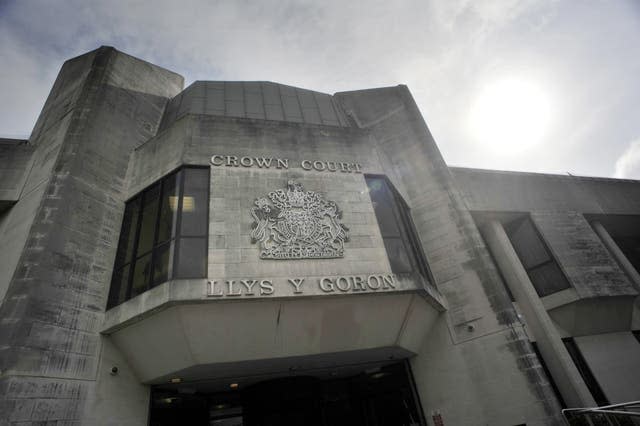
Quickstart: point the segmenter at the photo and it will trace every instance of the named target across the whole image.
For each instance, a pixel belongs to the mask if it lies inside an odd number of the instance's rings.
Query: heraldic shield
[[[260,242],[260,259],[297,259],[320,258],[338,258],[344,256],[344,242],[348,240],[348,228],[338,222],[342,215],[335,202],[324,200],[321,194],[311,191],[304,191],[302,184],[289,180],[286,191],[281,189],[268,193],[268,199],[264,197],[255,200],[251,213],[254,221],[251,237],[253,243]]]

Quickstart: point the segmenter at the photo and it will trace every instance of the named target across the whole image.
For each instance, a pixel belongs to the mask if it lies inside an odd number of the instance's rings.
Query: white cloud
[[[640,111],[634,107],[640,94],[640,45],[627,42],[640,37],[640,30],[624,1],[610,5],[587,1],[581,6],[552,1],[518,0],[403,0],[395,3],[387,0],[322,1],[304,0],[192,0],[176,1],[113,0],[108,2],[91,0],[0,2],[0,97],[5,101],[0,104],[0,133],[29,134],[62,61],[105,44],[182,74],[188,84],[195,80],[269,80],[329,93],[407,83],[447,161],[455,165],[559,172],[568,169],[586,174],[609,174],[620,146],[602,147],[606,154],[590,155],[605,133],[608,140],[627,141],[640,130],[632,124]],[[500,77],[521,77],[524,73],[566,104],[554,120],[561,123],[535,156],[505,162],[468,136],[464,125],[473,96],[483,85]]]
[[[615,168],[614,177],[619,178],[640,179],[640,139],[636,139],[629,144],[627,148],[617,160],[615,164]]]

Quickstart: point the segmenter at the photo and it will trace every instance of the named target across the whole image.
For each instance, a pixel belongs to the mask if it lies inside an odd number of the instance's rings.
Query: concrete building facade
[[[640,182],[636,181],[448,168],[406,86],[327,94],[269,82],[196,82],[184,89],[182,76],[105,46],[64,63],[29,140],[0,140],[0,424],[166,425],[171,424],[252,425],[523,425],[562,425],[561,409],[640,400]]]

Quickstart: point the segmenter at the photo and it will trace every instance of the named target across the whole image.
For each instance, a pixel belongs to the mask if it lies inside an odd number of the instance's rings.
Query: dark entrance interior
[[[221,393],[179,392],[181,390],[154,388],[152,392],[150,426],[189,425],[233,426],[347,426],[412,426],[425,424],[417,400],[408,364],[399,363],[365,371],[348,377],[318,377],[304,375],[273,379],[256,383],[244,389]]]

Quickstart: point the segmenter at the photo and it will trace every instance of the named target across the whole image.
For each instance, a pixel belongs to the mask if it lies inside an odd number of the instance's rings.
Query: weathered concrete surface
[[[638,214],[640,210],[640,181],[628,180],[545,174],[487,170],[451,167],[451,173],[469,209],[473,211],[511,211],[518,212],[546,210],[551,211],[572,211],[587,214]]]
[[[178,373],[200,366],[215,371],[215,366],[253,361],[253,365],[274,363],[277,359],[315,356],[333,353],[333,362],[341,361],[337,355],[358,351],[364,357],[369,352],[377,352],[386,356],[371,361],[387,361],[389,356],[399,359],[405,358],[418,351],[438,313],[432,306],[419,295],[408,293],[364,294],[327,298],[322,297],[260,300],[256,299],[233,299],[214,303],[180,304],[152,313],[135,323],[117,330],[110,335],[113,342],[121,349],[143,383],[165,383],[172,377],[180,377],[185,380],[202,381],[205,377],[186,377]],[[389,352],[381,352],[385,348],[389,348]]]
[[[22,191],[30,166],[30,162],[34,150],[33,146],[29,145],[27,140],[21,140],[0,138],[0,212],[17,202]]]
[[[480,217],[489,215],[493,212],[529,213],[533,221],[579,298],[633,296],[639,295],[633,283],[620,267],[611,253],[589,223],[585,215],[598,214],[612,215],[619,214],[640,216],[640,182],[610,179],[481,170],[473,169],[451,168],[452,174],[463,195],[466,206]]]
[[[0,339],[3,343],[0,356],[2,374],[0,416],[3,422],[38,421],[79,422],[86,416],[87,401],[95,401],[101,343],[98,332],[101,325],[123,208],[124,182],[130,154],[136,146],[155,134],[167,100],[181,89],[183,78],[105,46],[97,50],[71,60],[64,65],[31,136],[31,142],[35,148],[32,172],[27,179],[21,200],[9,211],[31,222],[22,226],[26,241],[0,311]],[[108,416],[103,412],[102,421],[108,421]]]
[[[530,344],[529,338],[521,325],[517,324],[493,334],[484,335],[480,338],[452,344],[448,325],[445,317],[441,316],[440,320],[426,339],[419,355],[411,364],[414,376],[427,419],[435,412],[440,412],[445,425],[483,425],[487,424],[506,425],[522,424],[533,425],[564,425],[563,421],[558,418],[560,407],[555,400],[552,386]]]
[[[518,257],[501,223],[497,220],[492,220],[483,227],[483,235],[508,286],[526,320],[526,327],[536,339],[539,349],[564,400],[569,407],[587,407],[594,405],[594,400],[570,355],[562,342],[558,331],[552,321]]]
[[[512,389],[513,405],[519,405],[528,398],[522,398],[523,393],[536,394],[540,404],[529,404],[524,417],[527,423],[551,424],[559,422],[556,399],[543,375],[529,375],[527,369],[519,368],[516,360],[536,358],[528,344],[513,344],[511,330],[519,325],[513,307],[476,226],[465,205],[426,125],[406,87],[400,86],[394,88],[374,89],[336,94],[348,115],[361,127],[367,130],[371,138],[370,146],[375,147],[383,171],[400,191],[411,208],[412,215],[438,289],[445,295],[449,308],[445,315],[450,336],[442,335],[437,339],[429,338],[429,348],[422,351],[412,361],[420,396],[426,413],[438,409],[445,419],[454,417],[462,425],[464,420],[458,417],[460,402],[454,395],[463,396],[470,400],[478,397],[486,400],[503,394],[495,389],[501,387],[486,380],[477,380],[471,388],[462,381],[445,379],[446,383],[441,390],[453,396],[444,400],[428,389],[434,384],[423,379],[445,368],[452,350],[461,354],[455,365],[459,373],[472,375],[479,367],[472,362],[473,352],[480,350],[490,353],[504,353],[513,363],[504,362],[501,372],[504,377],[517,376],[518,390]],[[476,424],[492,423],[513,424],[522,422],[522,414],[488,403],[486,412],[474,412]]]
[[[625,332],[611,333],[579,337],[575,341],[600,386],[611,404],[640,400],[640,362],[640,346],[637,340],[629,331]]]
[[[638,294],[632,283],[618,265],[599,237],[582,214],[575,211],[545,211],[541,209],[531,213],[531,217],[566,276],[581,298],[608,296],[614,297],[621,296],[637,296]]]
[[[270,82],[251,82],[197,81],[171,100],[167,107],[160,129],[163,130],[171,126],[173,122],[188,114],[206,115],[255,119],[334,126],[348,126],[348,120],[331,95]]]
[[[612,332],[626,333],[628,339],[640,316],[640,300],[636,286],[637,274],[633,267],[624,256],[602,225],[589,223],[590,220],[604,221],[616,231],[637,235],[640,224],[640,181],[481,170],[473,169],[451,168],[452,174],[463,195],[467,208],[473,212],[477,220],[486,221],[497,215],[529,215],[571,285],[570,289],[542,298],[560,337],[575,337],[577,342],[590,342],[579,347],[590,352],[587,361],[591,368],[599,369],[600,379],[607,383],[607,395],[617,395],[613,402],[624,402],[623,395],[630,396],[629,385],[623,380],[613,379],[621,374],[613,367],[617,360],[626,365],[630,372],[638,369],[638,358],[628,358],[625,344],[612,340],[605,357],[604,347],[597,347],[600,338],[606,341]],[[526,325],[533,325],[528,317]]]

